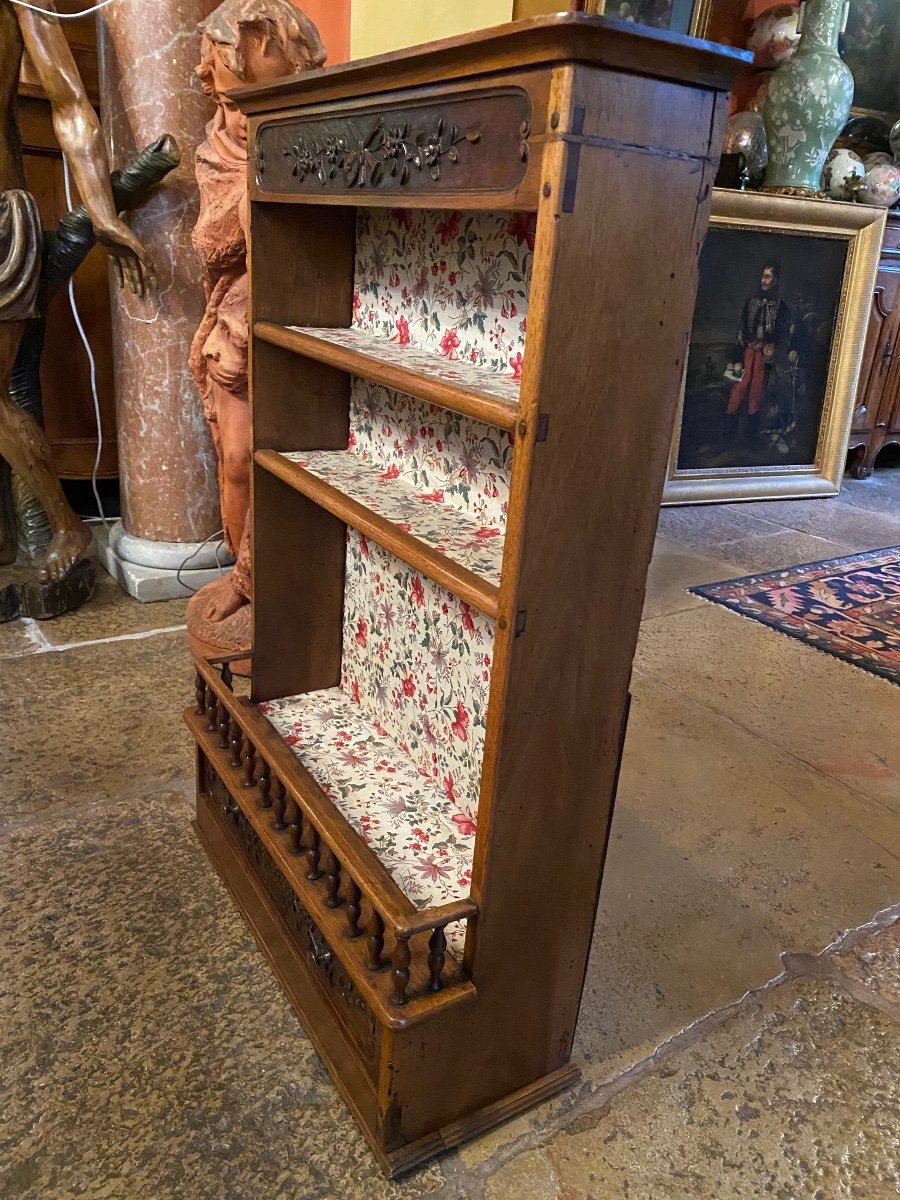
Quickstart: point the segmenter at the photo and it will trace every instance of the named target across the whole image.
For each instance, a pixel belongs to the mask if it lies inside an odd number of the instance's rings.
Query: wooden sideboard
[[[889,213],[874,294],[849,441],[849,473],[860,480],[869,477],[880,451],[887,445],[900,445],[900,213]]]

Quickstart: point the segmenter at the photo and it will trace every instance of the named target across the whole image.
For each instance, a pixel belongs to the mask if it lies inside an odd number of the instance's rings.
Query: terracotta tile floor
[[[885,468],[831,500],[665,510],[661,517],[635,674],[633,715],[576,1048],[585,1084],[394,1185],[384,1182],[329,1079],[192,836],[192,752],[179,718],[191,686],[181,603],[138,606],[107,581],[93,606],[50,625],[0,626],[0,684],[5,768],[0,785],[0,1193],[3,1200],[254,1200],[430,1196],[442,1200],[606,1200],[897,1197],[900,1187],[900,843],[900,689],[687,594],[690,585],[900,542],[900,469]]]

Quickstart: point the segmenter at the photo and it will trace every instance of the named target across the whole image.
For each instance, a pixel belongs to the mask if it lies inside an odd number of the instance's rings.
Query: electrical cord
[[[37,13],[63,20],[76,20],[97,12],[111,4],[115,0],[104,0],[90,8],[76,13],[64,13],[46,9],[28,3],[24,0],[9,0],[12,4]]]
[[[99,396],[97,386],[96,361],[80,316],[74,293],[74,277],[70,277],[68,284],[68,291],[70,306],[77,329],[89,361],[91,387],[97,435],[97,447],[91,479],[92,487],[100,519],[104,525],[108,526],[109,522],[105,514],[98,488],[98,478],[103,446],[103,439]],[[63,153],[64,184],[67,206],[70,212],[74,206],[71,193],[70,175],[67,157]]]
[[[185,568],[188,562],[198,554],[214,538],[224,535],[224,529],[219,529],[208,537],[188,555],[186,557],[179,566],[176,573],[176,579],[179,584],[194,595],[199,589],[190,587],[181,577],[181,573]],[[220,576],[224,574],[224,567],[220,561],[219,556],[223,543],[220,541],[216,547],[215,554],[216,564],[219,570]]]

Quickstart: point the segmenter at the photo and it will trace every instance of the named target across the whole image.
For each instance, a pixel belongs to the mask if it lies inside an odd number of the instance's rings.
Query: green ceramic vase
[[[848,117],[854,89],[852,73],[836,51],[844,9],[844,0],[807,0],[803,10],[800,42],[795,55],[773,72],[762,111],[768,143],[768,160],[763,189],[803,195],[820,195],[821,175],[825,160]]]

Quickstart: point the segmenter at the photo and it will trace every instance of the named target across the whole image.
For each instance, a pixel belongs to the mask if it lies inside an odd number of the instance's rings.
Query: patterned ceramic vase
[[[844,0],[807,0],[803,12],[800,42],[796,53],[773,74],[763,108],[769,156],[764,185],[764,189],[799,195],[818,195],[822,169],[827,155],[848,117],[854,89],[852,73],[836,52],[844,11]]]

